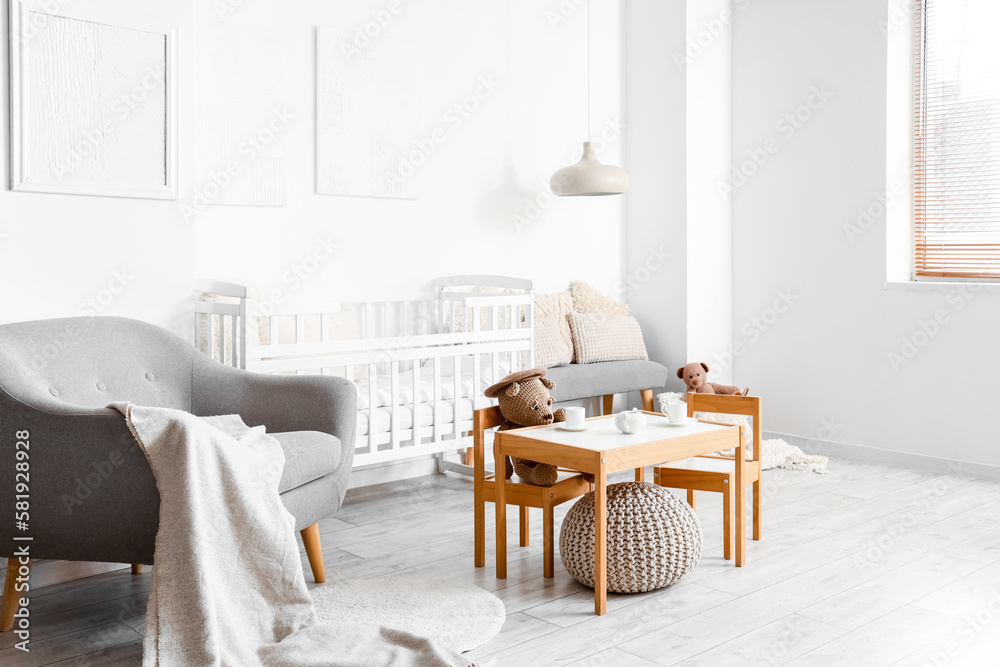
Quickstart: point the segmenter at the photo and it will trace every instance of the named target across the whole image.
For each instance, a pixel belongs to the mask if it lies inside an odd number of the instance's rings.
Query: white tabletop
[[[646,416],[647,426],[639,433],[627,435],[618,430],[613,416],[587,421],[587,431],[569,431],[562,428],[560,424],[529,430],[511,432],[518,436],[586,449],[600,451],[664,440],[682,436],[687,436],[731,427],[698,422],[694,422],[679,426],[667,425],[665,417]]]

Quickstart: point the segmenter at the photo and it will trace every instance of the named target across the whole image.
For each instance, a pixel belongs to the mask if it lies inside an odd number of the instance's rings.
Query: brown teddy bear
[[[677,370],[677,377],[683,380],[687,386],[687,393],[698,393],[728,395],[747,395],[748,387],[741,390],[739,387],[709,382],[707,376],[710,368],[704,363],[692,362]]]
[[[552,412],[552,404],[556,401],[548,392],[557,385],[546,377],[546,368],[535,368],[510,374],[484,391],[486,397],[498,399],[499,407],[505,420],[497,431],[502,431],[529,426],[544,425],[565,421],[565,411],[561,409]],[[504,457],[505,478],[509,479],[515,471],[520,478],[529,483],[540,486],[549,486],[556,483],[558,476],[556,466],[513,457]],[[588,482],[593,482],[593,475],[582,474]]]

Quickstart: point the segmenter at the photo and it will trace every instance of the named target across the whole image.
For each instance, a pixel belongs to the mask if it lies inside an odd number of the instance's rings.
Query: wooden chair
[[[696,411],[743,415],[752,417],[753,441],[753,459],[740,462],[725,457],[699,456],[654,467],[654,482],[660,486],[686,489],[689,504],[695,508],[695,491],[717,492],[723,494],[724,512],[724,559],[732,559],[734,546],[732,487],[735,477],[735,465],[744,465],[744,480],[746,484],[753,483],[753,539],[759,541],[761,534],[761,401],[760,397],[738,396],[688,393],[686,397],[687,401],[688,416],[692,417]]]
[[[498,477],[506,483],[505,490],[507,505],[519,505],[520,546],[529,546],[528,508],[539,508],[543,509],[544,577],[551,578],[554,572],[553,511],[555,506],[578,497],[592,490],[592,485],[584,480],[580,474],[572,471],[560,471],[558,481],[552,486],[536,486],[521,481],[515,477],[505,481],[502,474]],[[505,423],[498,406],[475,410],[473,427],[474,443],[473,451],[475,508],[475,567],[484,567],[486,548],[485,523],[485,502],[495,502],[495,492],[498,474],[504,471],[503,461],[495,462],[496,473],[487,475],[485,468],[485,431]]]

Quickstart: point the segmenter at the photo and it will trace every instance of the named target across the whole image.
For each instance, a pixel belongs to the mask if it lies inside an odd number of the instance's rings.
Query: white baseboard
[[[30,585],[32,590],[56,584],[127,568],[131,568],[128,564],[112,563],[85,562],[54,560],[38,560],[31,564]],[[0,564],[6,569],[7,558],[0,558]]]
[[[397,481],[437,473],[437,461],[435,455],[426,455],[404,460],[357,467],[352,470],[349,479],[348,488],[356,488],[381,483]],[[456,457],[455,453],[449,456]]]
[[[990,480],[1000,480],[1000,466],[996,465],[958,460],[855,444],[819,440],[819,439],[769,431],[764,431],[763,438],[780,438],[799,447],[808,454],[818,454],[911,468],[928,471],[953,474]]]

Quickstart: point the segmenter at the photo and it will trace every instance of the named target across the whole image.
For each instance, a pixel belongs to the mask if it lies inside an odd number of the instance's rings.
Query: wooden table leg
[[[495,482],[495,501],[496,539],[496,575],[498,579],[505,579],[507,575],[506,514],[506,481],[503,466],[504,460],[500,452],[500,444],[502,435],[498,433],[495,438],[494,445],[494,460],[499,462],[496,467]]]
[[[543,518],[543,574],[545,578],[550,578],[554,577],[554,516],[552,503],[552,494],[548,493],[543,498],[542,506]]]
[[[635,468],[635,481],[640,482],[645,482],[645,468]]]
[[[595,571],[594,575],[595,589],[595,614],[600,615],[605,615],[607,611],[607,579],[606,575],[607,537],[607,481],[605,468],[603,460],[599,472],[595,477]]]
[[[738,445],[735,454],[735,487],[732,491],[735,501],[735,522],[736,526],[735,563],[736,567],[743,567],[745,559],[746,536],[745,515],[745,456],[744,437],[741,427]]]

